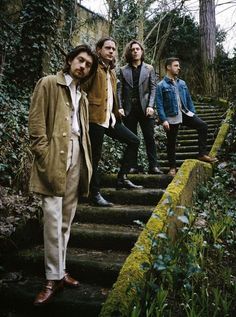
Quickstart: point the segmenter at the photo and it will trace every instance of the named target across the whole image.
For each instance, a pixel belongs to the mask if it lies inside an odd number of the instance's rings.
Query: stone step
[[[135,184],[141,185],[145,187],[146,188],[166,188],[171,181],[172,179],[171,177],[164,175],[159,175],[139,174],[129,174],[128,178]],[[117,174],[106,174],[108,175],[104,175],[101,177],[101,181],[102,187],[110,187],[115,188],[116,186]]]
[[[51,303],[42,307],[34,307],[33,302],[37,293],[41,290],[45,279],[34,276],[26,275],[22,276],[20,272],[10,272],[5,277],[4,282],[0,283],[0,292],[1,304],[0,313],[4,309],[7,314],[2,316],[27,317],[63,317],[67,316],[74,317],[82,316],[91,317],[98,317],[102,305],[105,301],[108,295],[109,289],[99,285],[93,284],[81,283],[79,288],[73,289],[65,288],[57,294]],[[11,277],[17,276],[20,277],[15,279]]]
[[[79,204],[77,210],[74,220],[83,223],[111,224],[116,224],[129,225],[134,224],[134,220],[138,220],[142,222],[142,223],[146,223],[149,218],[152,214],[153,206],[129,205],[115,205],[111,207],[103,207],[91,206],[88,204]]]
[[[201,105],[195,104],[195,109],[198,111],[202,110],[203,111],[221,112],[225,112],[227,109],[224,107],[219,107],[211,105]]]
[[[190,129],[186,127],[181,127],[178,132],[178,135],[187,134],[196,134],[196,129]],[[213,126],[209,127],[211,128],[208,127],[208,133],[216,133],[218,130],[219,129]]]
[[[200,108],[196,107],[196,114],[198,115],[207,113],[209,114],[213,114],[220,115],[226,113],[226,110],[224,109],[220,109],[204,108]]]
[[[204,120],[210,119],[213,118],[220,120],[221,120],[225,117],[224,113],[217,113],[219,114],[211,113],[202,113],[198,115],[200,116],[199,117]]]
[[[93,283],[101,285],[105,287],[111,287],[117,278],[119,272],[128,254],[127,252],[120,252],[112,250],[101,250],[77,248],[68,248],[67,253],[67,270],[78,280],[83,283]],[[40,277],[44,277],[44,255],[43,246],[40,245],[33,248],[22,250],[7,259],[4,264],[6,266],[11,270],[20,270],[25,273],[29,273]]]
[[[208,124],[215,124],[217,126],[221,124],[222,120],[223,119],[211,118],[204,118],[204,121]],[[200,115],[199,117],[201,118]]]
[[[188,145],[184,146],[180,145],[182,146],[177,146],[176,151],[176,153],[189,152],[198,152],[198,145]],[[207,150],[210,151],[211,147],[211,145],[207,145]],[[167,152],[161,152],[165,154]]]
[[[145,188],[137,190],[126,190],[128,189],[117,190],[113,188],[103,188],[101,191],[103,196],[107,199],[115,204],[123,204],[144,205],[156,205],[160,199],[164,191],[163,189],[153,188]]]
[[[190,134],[186,132],[185,134],[178,135],[177,140],[178,143],[178,140],[191,140],[198,139],[198,133],[195,132],[194,134]],[[208,133],[208,138],[212,139],[216,136],[212,133]]]
[[[183,146],[192,145],[198,145],[198,140],[196,139],[192,139],[194,140],[178,140],[176,146],[176,151],[179,147]],[[209,138],[207,140],[207,145],[211,145],[213,144],[215,139]]]
[[[177,152],[176,155],[176,159],[182,159],[180,160],[191,159],[196,159],[198,155],[198,151],[194,152],[183,152],[181,153]],[[160,155],[160,159],[162,160],[166,160],[167,158],[167,153],[161,153]]]
[[[163,167],[169,167],[169,162],[166,160],[159,160],[158,163],[160,164],[162,171],[163,169]],[[184,161],[184,159],[177,159],[176,162],[176,166],[178,167],[182,166],[181,165]]]
[[[107,249],[108,250],[130,250],[134,245],[141,231],[141,227],[137,225],[111,225],[91,223],[73,223],[71,230],[71,234],[69,243],[70,247],[94,249],[103,250]]]

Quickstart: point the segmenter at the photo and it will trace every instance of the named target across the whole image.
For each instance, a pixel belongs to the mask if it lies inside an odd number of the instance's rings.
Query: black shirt
[[[139,81],[141,69],[142,63],[137,67],[131,66],[132,70],[133,84],[132,95],[132,99],[137,99],[139,102]]]

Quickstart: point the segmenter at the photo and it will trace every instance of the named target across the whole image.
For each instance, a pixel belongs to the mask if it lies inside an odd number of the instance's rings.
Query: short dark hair
[[[124,52],[124,56],[127,63],[131,64],[133,59],[132,56],[132,45],[135,44],[139,45],[140,49],[141,47],[142,52],[141,61],[144,61],[144,48],[142,44],[137,40],[131,40],[126,46]]]
[[[107,37],[102,37],[101,40],[100,38],[96,44],[96,53],[98,49],[102,49],[103,46],[106,41],[110,41],[114,42],[117,47],[117,42],[111,37],[109,36],[105,36]],[[115,57],[110,63],[110,69],[114,69],[115,67],[116,61]]]
[[[180,59],[177,57],[170,57],[166,59],[165,62],[165,68],[167,71],[167,66],[172,65],[173,62],[178,61],[179,63]]]
[[[90,56],[92,57],[93,61],[89,74],[84,78],[83,77],[82,82],[86,81],[90,76],[96,72],[98,64],[98,59],[96,54],[89,46],[85,44],[82,44],[77,46],[69,52],[68,53],[66,56],[65,62],[63,70],[64,73],[69,73],[70,69],[70,65],[69,62],[70,62],[78,55],[83,52],[85,52]]]

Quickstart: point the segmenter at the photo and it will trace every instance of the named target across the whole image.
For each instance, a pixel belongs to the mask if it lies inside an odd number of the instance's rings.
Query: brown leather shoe
[[[79,286],[80,285],[79,281],[78,281],[73,278],[67,273],[65,273],[65,275],[63,279],[63,281],[64,285],[70,287],[75,288]]]
[[[176,174],[177,173],[176,168],[170,168],[169,172],[168,170],[168,175],[171,176],[173,176],[173,178]]]
[[[46,284],[43,289],[36,297],[34,303],[35,306],[40,306],[49,303],[57,292],[63,289],[63,284],[62,280],[57,281],[51,280],[47,280]]]
[[[204,155],[200,157],[199,156],[198,160],[209,163],[213,163],[218,162],[218,159],[216,158],[211,157],[207,155]]]

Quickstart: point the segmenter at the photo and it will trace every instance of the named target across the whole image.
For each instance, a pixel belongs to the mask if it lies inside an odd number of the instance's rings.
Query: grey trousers
[[[45,266],[46,280],[59,280],[64,277],[66,266],[66,256],[67,246],[70,235],[71,224],[75,214],[78,200],[78,191],[80,164],[80,148],[79,139],[77,136],[73,136],[70,141],[67,160],[67,175],[65,195],[63,197],[51,196],[42,196],[42,206],[44,218],[44,246]]]

